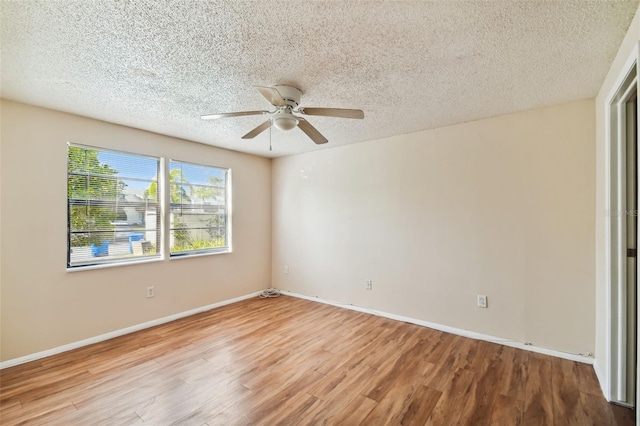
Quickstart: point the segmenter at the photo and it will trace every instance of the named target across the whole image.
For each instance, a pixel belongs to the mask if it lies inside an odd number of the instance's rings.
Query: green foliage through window
[[[180,255],[188,254],[190,252],[202,252],[228,248],[227,224],[227,190],[228,170],[214,167],[175,161],[170,161],[170,186],[171,202],[170,253]]]
[[[110,206],[101,205],[98,201],[105,200],[115,200],[120,186],[116,177],[117,171],[106,164],[102,164],[98,158],[98,151],[78,147],[70,146],[68,150],[68,198],[70,202],[70,225],[73,232],[70,237],[72,246],[77,246],[93,244],[100,244],[109,238],[108,232],[115,227],[111,224],[117,217],[117,212]],[[71,200],[75,200],[72,204]]]

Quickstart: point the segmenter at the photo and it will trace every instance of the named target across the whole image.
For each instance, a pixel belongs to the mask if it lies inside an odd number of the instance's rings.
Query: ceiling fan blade
[[[259,86],[255,86],[258,90],[272,105],[277,106],[285,106],[286,104],[284,100],[278,90],[272,87]]]
[[[306,107],[308,108],[299,108],[297,112],[307,115],[323,116],[344,118],[357,119],[364,119],[364,111],[357,109],[326,108]]]
[[[304,119],[300,119],[298,123],[298,127],[317,144],[323,144],[328,142],[328,140],[314,127]]]
[[[207,120],[223,118],[228,117],[245,116],[254,115],[259,115],[268,114],[270,111],[245,111],[241,112],[224,113],[201,115],[201,119]]]
[[[255,137],[267,129],[271,126],[271,120],[267,120],[243,136],[242,135],[242,139],[251,139]]]

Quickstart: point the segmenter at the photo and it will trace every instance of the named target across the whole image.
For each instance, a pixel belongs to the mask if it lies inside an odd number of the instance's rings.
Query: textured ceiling
[[[499,115],[515,111],[593,97],[597,92],[637,8],[637,1],[293,1],[273,0],[251,1],[63,1],[1,1],[1,97],[235,150],[273,157],[327,148]],[[265,119],[258,116],[202,121],[200,114],[262,109],[270,106],[252,86],[297,85],[303,92],[301,106],[356,108],[365,110],[365,120],[312,117],[308,120],[329,139],[329,143],[318,147],[298,129],[287,132],[272,129],[273,152],[269,152],[269,130],[250,141],[239,138]]]

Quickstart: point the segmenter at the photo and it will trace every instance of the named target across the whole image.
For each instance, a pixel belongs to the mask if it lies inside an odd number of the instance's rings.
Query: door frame
[[[626,216],[627,212],[626,201],[626,103],[631,96],[638,91],[638,63],[640,44],[636,44],[623,69],[607,98],[605,109],[605,129],[606,133],[605,150],[605,202],[606,280],[606,347],[606,369],[604,388],[605,396],[609,401],[632,407],[636,405],[636,401],[629,400],[626,389],[627,341],[627,290]]]

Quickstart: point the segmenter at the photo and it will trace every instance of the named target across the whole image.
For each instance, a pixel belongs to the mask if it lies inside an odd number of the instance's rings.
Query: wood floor
[[[92,425],[318,425],[322,424],[351,425],[569,425],[634,425],[633,411],[605,402],[591,366],[435,331],[431,329],[285,296],[273,299],[252,299],[146,330],[1,371],[0,376],[0,424],[5,425],[27,424]]]

